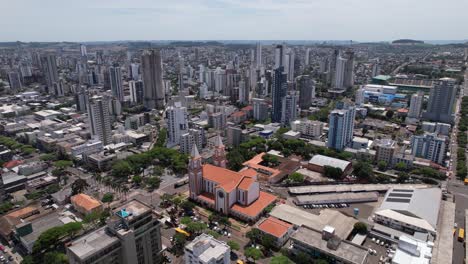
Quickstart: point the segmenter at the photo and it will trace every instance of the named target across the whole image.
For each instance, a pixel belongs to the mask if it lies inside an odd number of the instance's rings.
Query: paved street
[[[448,191],[452,193],[454,197],[456,205],[455,212],[455,222],[459,228],[465,228],[465,210],[468,209],[468,187],[464,185],[462,181],[456,179],[456,155],[458,146],[457,143],[457,131],[459,119],[460,118],[457,114],[453,131],[452,129],[451,145],[450,143],[451,148],[452,158],[451,170],[453,174],[451,179],[448,181],[447,186]],[[453,263],[463,263],[465,256],[465,249],[463,243],[457,241],[457,235],[454,235],[453,259]],[[468,95],[468,81],[465,81],[464,85],[460,91],[460,95],[457,101],[456,109],[456,113],[459,113],[460,109],[461,98],[465,95]],[[468,80],[468,73],[465,73],[465,80]]]

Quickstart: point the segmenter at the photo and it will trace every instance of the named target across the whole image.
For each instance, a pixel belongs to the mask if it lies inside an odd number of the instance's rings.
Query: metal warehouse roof
[[[402,189],[392,188],[386,194],[384,199],[378,211],[389,209],[398,213],[407,215],[427,221],[427,223],[431,225],[433,229],[436,229],[442,195],[442,191],[438,188],[416,189]]]
[[[309,164],[312,164],[322,166],[328,166],[340,168],[343,172],[350,164],[350,162],[343,160],[338,159],[322,155],[315,155],[310,159]]]

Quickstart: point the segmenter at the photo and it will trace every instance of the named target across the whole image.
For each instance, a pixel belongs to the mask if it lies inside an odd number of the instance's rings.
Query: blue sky
[[[468,39],[468,0],[171,0],[74,0],[0,0],[2,11],[0,18],[0,41],[82,41],[115,40],[202,40],[210,39],[275,40],[281,39],[298,40],[347,40],[366,41],[389,40],[400,38],[409,38],[429,40],[447,40]]]

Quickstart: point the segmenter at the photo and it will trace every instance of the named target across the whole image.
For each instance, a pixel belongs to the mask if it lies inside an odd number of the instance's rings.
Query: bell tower
[[[226,168],[226,158],[225,147],[222,141],[222,140],[221,136],[218,135],[215,140],[215,152],[213,157],[213,161],[214,165],[219,167]]]
[[[191,151],[191,155],[188,166],[188,170],[190,198],[194,199],[203,191],[202,188],[203,183],[202,180],[202,158],[198,151],[196,144],[193,144],[192,150]]]

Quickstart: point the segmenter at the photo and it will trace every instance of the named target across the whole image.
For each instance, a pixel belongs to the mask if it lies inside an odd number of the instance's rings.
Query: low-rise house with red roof
[[[94,212],[98,212],[102,211],[103,207],[103,205],[101,202],[90,196],[82,193],[81,193],[71,197],[70,199],[73,206],[76,211],[84,215],[89,214]]]
[[[284,221],[278,219],[270,216],[262,221],[257,225],[257,229],[258,229],[265,234],[272,235],[275,239],[276,247],[280,248],[286,243],[290,236],[294,231],[293,225]]]
[[[189,184],[190,198],[205,206],[213,209],[222,214],[235,216],[245,221],[255,221],[261,216],[264,209],[276,200],[276,196],[260,191],[260,187],[257,179],[257,172],[249,168],[236,172],[225,168],[226,164],[224,144],[218,135],[215,146],[215,152],[213,158],[214,165],[208,164],[202,164],[202,159],[196,146],[193,147],[189,164]]]

